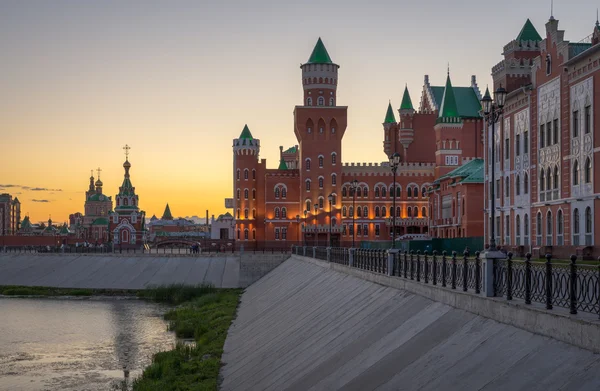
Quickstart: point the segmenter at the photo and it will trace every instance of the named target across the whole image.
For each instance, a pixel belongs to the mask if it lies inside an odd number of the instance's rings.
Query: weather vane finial
[[[126,144],[123,148],[125,152],[126,158],[126,160],[128,160],[129,150],[132,148],[130,147]]]
[[[448,61],[447,68],[447,73],[449,77],[450,70],[450,66]]]
[[[98,180],[100,180],[100,175],[101,171],[102,171],[100,167],[99,166],[96,170],[98,174]]]

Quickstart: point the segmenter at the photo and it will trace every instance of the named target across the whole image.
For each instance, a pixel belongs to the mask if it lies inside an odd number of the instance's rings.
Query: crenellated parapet
[[[342,176],[393,176],[390,166],[388,162],[384,162],[380,163],[344,163],[342,167]],[[398,176],[429,176],[434,175],[435,163],[400,163],[395,174]]]

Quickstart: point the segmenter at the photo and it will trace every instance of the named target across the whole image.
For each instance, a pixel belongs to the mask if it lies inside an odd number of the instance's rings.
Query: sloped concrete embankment
[[[233,254],[220,256],[143,256],[76,254],[5,254],[0,257],[0,285],[40,286],[62,288],[117,289],[143,289],[151,285],[186,284],[211,284],[219,288],[229,288],[246,287],[275,268],[289,256],[284,254],[244,255]]]
[[[479,390],[600,390],[600,356],[579,348],[454,308],[405,291],[383,286],[307,262],[292,258],[247,289],[242,298],[237,318],[231,327],[224,347],[222,377],[222,390]]]

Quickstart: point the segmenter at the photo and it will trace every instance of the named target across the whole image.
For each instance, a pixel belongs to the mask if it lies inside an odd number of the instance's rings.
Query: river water
[[[74,390],[113,390],[124,378],[124,366],[130,371],[129,380],[139,375],[150,362],[153,354],[159,351],[171,349],[175,342],[174,334],[167,331],[167,323],[161,318],[167,307],[138,300],[120,299],[88,299],[84,300],[0,298],[0,390]]]

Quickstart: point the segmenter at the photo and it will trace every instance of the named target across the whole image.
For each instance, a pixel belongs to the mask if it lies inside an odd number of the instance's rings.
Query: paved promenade
[[[251,255],[221,254],[217,256],[144,256],[77,254],[43,254],[17,255],[5,254],[0,256],[0,285],[14,285],[77,288],[108,289],[143,289],[148,286],[178,283],[189,284],[210,284],[220,288],[230,288],[245,287],[261,277],[290,255]]]
[[[292,258],[248,288],[243,295],[237,318],[230,329],[224,348],[222,375],[224,379],[222,386],[224,390],[457,390],[600,390],[600,355],[433,301],[406,291],[380,285],[308,262]]]

